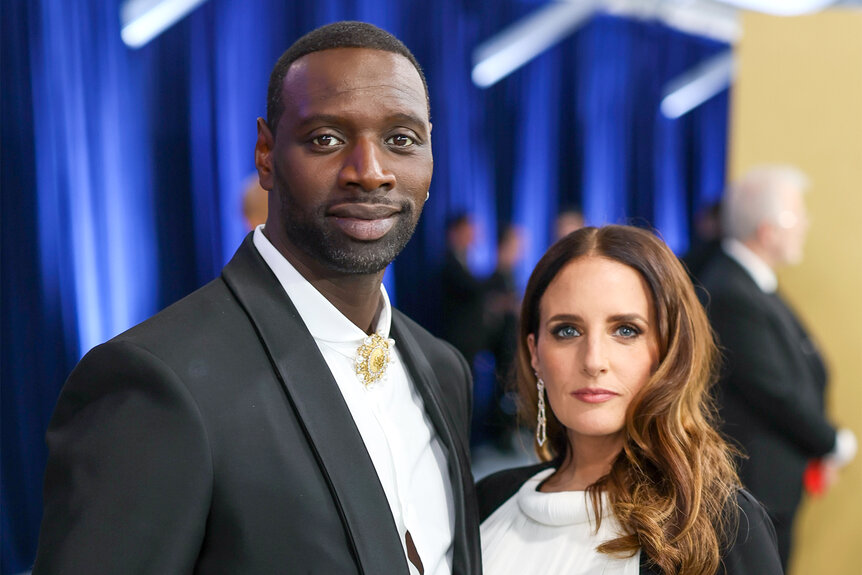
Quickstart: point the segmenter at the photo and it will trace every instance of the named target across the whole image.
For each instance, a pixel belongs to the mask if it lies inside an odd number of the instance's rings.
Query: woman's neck
[[[575,440],[570,437],[568,452],[558,470],[541,485],[541,492],[582,491],[609,473],[614,461],[622,449],[622,437],[612,437],[580,437]]]

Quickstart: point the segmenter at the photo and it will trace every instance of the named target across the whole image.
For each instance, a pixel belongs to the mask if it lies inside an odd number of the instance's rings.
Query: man
[[[69,377],[47,434],[50,453],[45,485],[45,511],[34,573],[196,573],[205,574],[322,573],[480,573],[478,527],[467,451],[471,377],[462,356],[391,307],[381,283],[383,271],[409,240],[427,196],[432,170],[428,94],[420,67],[406,47],[391,35],[366,23],[346,22],[323,27],[298,40],[277,62],[270,80],[266,121],[259,119],[255,158],[262,186],[270,192],[267,224],[250,234],[216,280],[147,321],[90,352]]]
[[[713,259],[721,250],[722,235],[721,230],[721,202],[714,202],[700,209],[695,216],[694,225],[695,236],[689,249],[681,259],[691,279],[696,285],[700,284],[699,277],[705,265]]]
[[[524,257],[524,234],[522,228],[513,224],[507,224],[498,231],[497,244],[497,256],[495,270],[485,282],[487,315],[487,334],[489,347],[494,357],[496,379],[493,391],[490,419],[488,429],[498,449],[505,452],[514,450],[513,437],[517,429],[515,393],[507,391],[513,388],[514,365],[517,354],[517,322],[519,314],[520,296],[515,277],[515,269]]]
[[[443,320],[442,332],[445,339],[453,344],[465,357],[471,368],[476,355],[487,346],[487,332],[485,324],[485,286],[483,281],[475,276],[469,267],[467,261],[468,253],[475,241],[475,226],[471,217],[465,213],[460,213],[451,217],[447,222],[447,249],[440,275],[440,286],[442,298]]]
[[[268,192],[261,187],[259,177],[257,173],[253,173],[244,180],[241,207],[242,214],[248,230],[254,230],[257,226],[266,222],[268,211]]]
[[[557,215],[555,222],[555,241],[560,239],[581,228],[585,225],[584,217],[581,211],[573,208],[566,208]]]
[[[708,293],[705,303],[726,359],[719,386],[719,402],[725,432],[740,445],[746,457],[740,461],[740,474],[744,485],[765,505],[775,524],[782,561],[786,569],[791,547],[792,523],[802,495],[804,470],[809,461],[822,458],[828,477],[855,455],[855,438],[849,430],[837,431],[824,415],[824,393],[828,377],[821,357],[798,317],[777,292],[775,269],[782,265],[800,263],[808,222],[802,195],[807,185],[806,176],[789,167],[761,167],[750,172],[726,193],[722,208],[722,227],[726,237],[718,254],[705,266],[700,279]]]

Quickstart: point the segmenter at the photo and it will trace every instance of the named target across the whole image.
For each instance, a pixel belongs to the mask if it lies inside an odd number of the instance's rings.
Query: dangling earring
[[[544,393],[545,391],[545,385],[543,380],[536,373],[537,380],[538,402],[538,411],[536,435],[536,440],[539,446],[542,447],[546,440],[546,413]]]

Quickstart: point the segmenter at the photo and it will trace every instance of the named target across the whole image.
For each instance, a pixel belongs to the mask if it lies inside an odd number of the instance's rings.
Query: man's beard
[[[322,206],[315,212],[304,212],[294,207],[289,199],[284,196],[290,193],[282,195],[280,214],[286,235],[292,244],[333,271],[346,274],[374,274],[386,268],[404,248],[412,236],[418,221],[418,213],[414,218],[414,206],[406,201],[401,203],[399,212],[394,215],[396,222],[390,231],[380,239],[366,242],[355,240],[347,236],[336,227],[327,221],[326,206]],[[391,203],[370,201],[366,199],[363,203]]]

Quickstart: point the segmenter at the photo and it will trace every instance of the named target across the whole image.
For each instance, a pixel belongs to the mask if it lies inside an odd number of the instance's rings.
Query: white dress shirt
[[[406,555],[406,531],[410,533],[427,575],[452,574],[454,522],[454,504],[445,450],[425,410],[422,398],[404,367],[396,342],[385,378],[367,387],[361,383],[354,370],[354,356],[366,337],[365,332],[350,321],[303,277],[266,238],[261,224],[254,232],[254,245],[287,293],[315,341],[343,396],[372,461],[388,501]],[[385,289],[381,284],[381,302],[376,331],[386,339],[390,336],[391,306]],[[411,575],[419,571],[407,560]]]
[[[603,513],[600,528],[596,531],[592,503],[585,491],[545,493],[538,491],[539,484],[553,473],[555,469],[546,469],[533,476],[520,489],[481,524],[483,570],[486,575],[560,574],[573,575],[639,575],[640,549],[631,557],[618,557],[597,552],[596,548],[602,543],[621,535],[620,527],[603,496]]]
[[[741,242],[735,239],[727,238],[722,240],[722,250],[742,267],[764,293],[774,293],[777,289],[777,277],[772,268],[750,249]]]

